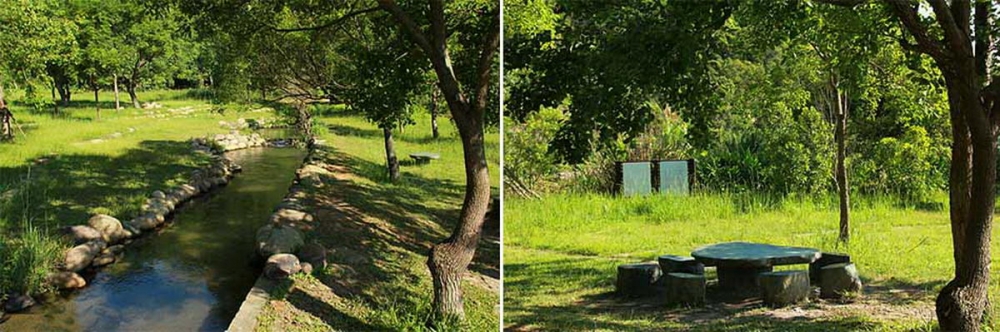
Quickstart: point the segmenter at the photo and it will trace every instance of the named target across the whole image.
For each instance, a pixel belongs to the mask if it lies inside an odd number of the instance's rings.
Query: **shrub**
[[[852,173],[854,185],[861,193],[889,193],[897,195],[905,200],[920,201],[926,199],[933,191],[944,189],[946,177],[936,165],[935,157],[948,156],[948,151],[939,151],[932,145],[932,141],[924,127],[908,127],[903,135],[897,138],[892,137],[884,138],[865,151],[867,158],[860,159],[849,168]]]
[[[504,179],[514,195],[525,194],[517,192],[523,189],[534,191],[543,191],[551,188],[553,181],[562,167],[557,163],[556,159],[549,151],[549,144],[562,124],[566,117],[562,110],[555,108],[544,108],[537,112],[533,113],[527,117],[523,123],[516,123],[513,119],[505,117],[504,156]]]

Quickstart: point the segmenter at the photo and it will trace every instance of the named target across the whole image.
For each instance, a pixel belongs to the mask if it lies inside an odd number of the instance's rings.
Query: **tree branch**
[[[941,60],[947,55],[942,45],[928,36],[926,27],[919,20],[916,6],[911,8],[911,3],[907,0],[886,0],[896,15],[917,42],[917,50],[929,55],[937,60]]]
[[[444,8],[442,0],[429,0],[430,8],[430,12],[429,14],[430,18],[432,41],[435,50],[439,56],[446,54],[446,43],[447,39],[446,30],[446,22],[444,16]]]
[[[945,40],[953,50],[960,50],[964,53],[971,54],[971,52],[968,48],[971,44],[967,33],[968,29],[962,29],[963,26],[968,27],[968,18],[969,10],[962,11],[962,2],[968,0],[955,0],[955,5],[960,7],[956,9],[956,13],[966,15],[962,17],[955,17],[945,0],[929,0],[935,14],[936,19],[944,32]],[[956,20],[964,22],[960,25]],[[969,6],[966,2],[965,6]]]
[[[368,8],[351,12],[344,15],[330,22],[317,26],[309,27],[287,28],[281,28],[271,27],[271,29],[277,32],[291,32],[308,31],[321,30],[329,28],[333,26],[338,25],[347,20],[356,16],[367,13],[374,12],[381,9],[378,7],[371,7],[373,8]]]
[[[408,32],[415,43],[425,52],[430,56],[433,56],[434,50],[424,33],[416,23],[396,4],[394,0],[378,0],[379,6],[390,13],[404,28]]]
[[[492,13],[493,17],[491,24],[483,45],[477,69],[476,103],[474,107],[476,112],[484,112],[487,101],[488,90],[490,82],[490,73],[493,62],[493,58],[499,46],[500,16],[499,8]]]

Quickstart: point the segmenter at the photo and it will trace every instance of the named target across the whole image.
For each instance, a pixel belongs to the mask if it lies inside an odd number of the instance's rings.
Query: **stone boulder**
[[[76,289],[85,287],[87,283],[85,279],[75,272],[62,271],[49,274],[46,278],[46,281],[51,285],[59,289]]]
[[[110,243],[117,243],[128,237],[120,221],[113,217],[101,214],[96,214],[88,220],[88,224],[102,234],[105,242]]]
[[[268,278],[274,280],[278,280],[286,278],[296,273],[300,272],[301,268],[300,262],[296,256],[289,254],[277,254],[269,257],[264,268],[264,275]]]
[[[297,171],[297,177],[300,183],[305,186],[316,187],[321,187],[324,185],[322,175],[327,175],[330,173],[326,169],[316,165],[309,164],[304,166]]]
[[[123,227],[129,238],[135,238],[141,235],[142,231],[138,226],[136,220],[135,219],[123,222]]]
[[[316,267],[322,269],[325,267],[327,258],[327,251],[322,245],[315,243],[311,243],[303,246],[299,251],[297,255],[300,261],[309,263],[312,267]]]
[[[103,253],[96,257],[95,257],[92,263],[92,266],[99,267],[111,264],[115,262],[116,258],[115,254],[109,253]]]
[[[155,229],[165,221],[165,219],[162,215],[154,214],[145,214],[133,220],[132,223],[133,226],[138,228],[142,231],[147,231]]]
[[[145,213],[159,215],[168,215],[172,212],[172,208],[161,201],[155,201],[150,203],[152,204],[146,206],[144,210]]]
[[[307,262],[302,262],[300,263],[301,271],[304,274],[312,274],[314,270],[313,265]]]
[[[64,228],[64,232],[74,241],[74,244],[80,244],[92,241],[100,240],[104,240],[104,238],[100,231],[97,230],[92,227],[85,225],[77,225],[75,226],[71,226]]]
[[[104,243],[100,241],[94,241],[76,246],[67,251],[65,255],[64,266],[64,270],[73,272],[77,272],[91,265],[95,257],[97,257],[105,247]]]
[[[286,198],[280,203],[276,207],[276,211],[283,209],[286,209],[302,211],[306,210],[305,204],[302,204],[300,199],[292,198]]]
[[[166,198],[166,196],[164,192],[158,190],[153,192],[150,197],[154,199],[162,199]]]
[[[279,209],[272,214],[271,215],[271,222],[279,224],[307,223],[311,223],[313,219],[312,215],[298,210],[286,209]]]
[[[262,227],[256,232],[257,250],[262,257],[270,257],[277,254],[291,254],[297,252],[299,248],[303,246],[304,242],[301,232],[293,227],[271,224]]]
[[[27,295],[23,294],[15,293],[10,296],[5,303],[3,308],[5,312],[13,313],[17,313],[25,310],[36,304],[35,300],[31,297]]]
[[[106,248],[102,251],[102,254],[106,254],[111,253],[109,254],[116,255],[121,253],[124,251],[125,247],[124,245],[114,245]]]

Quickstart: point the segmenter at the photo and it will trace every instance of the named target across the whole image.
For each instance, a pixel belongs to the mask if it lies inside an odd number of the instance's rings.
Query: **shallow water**
[[[13,315],[9,321],[0,325],[0,331],[219,331],[226,329],[259,273],[259,266],[254,265],[254,234],[257,228],[266,222],[274,206],[282,200],[305,154],[303,150],[254,148],[230,152],[230,157],[244,169],[227,185],[206,196],[191,201],[175,212],[172,224],[157,234],[145,236],[128,247],[119,261],[87,277],[89,285],[79,291],[49,299],[47,304],[34,307],[27,313]]]

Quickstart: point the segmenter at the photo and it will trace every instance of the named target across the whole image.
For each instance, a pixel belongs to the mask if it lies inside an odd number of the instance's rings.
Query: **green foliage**
[[[349,65],[350,69],[348,74],[344,75],[344,81],[349,87],[343,90],[342,96],[347,103],[349,109],[359,112],[382,129],[392,129],[413,124],[412,118],[414,98],[418,88],[425,83],[425,74],[428,69],[425,61],[412,51],[411,45],[403,36],[399,35],[392,22],[387,19],[363,21],[368,25],[362,39],[369,43],[355,43],[346,47],[346,55],[354,60]]]
[[[506,42],[505,67],[512,72],[506,112],[519,121],[542,105],[553,106],[570,97],[569,118],[552,144],[557,156],[571,163],[581,162],[592,150],[611,147],[620,136],[627,142],[643,131],[653,117],[643,104],[652,97],[665,101],[682,115],[690,113],[691,135],[697,142],[707,138],[707,115],[714,101],[712,94],[713,86],[707,71],[710,61],[719,55],[719,36],[715,33],[727,20],[735,7],[730,1],[679,1],[675,2],[627,1],[615,2],[565,0],[556,2],[556,12],[563,12],[556,24],[556,33],[541,31],[510,36]],[[550,15],[541,14],[541,20],[551,19]],[[513,16],[531,16],[513,12]]]
[[[949,151],[942,147],[935,148],[925,129],[921,127],[910,127],[900,138],[889,137],[881,139],[869,152],[873,154],[869,158],[858,160],[853,164],[854,186],[863,193],[891,193],[913,201],[922,201],[932,193],[946,188],[946,178],[931,160],[945,158]]]
[[[549,144],[567,116],[559,108],[544,108],[539,111],[528,115],[524,122],[520,123],[505,117],[504,165],[505,181],[516,181],[532,190],[545,190],[549,188],[561,168],[558,164],[557,160],[548,150]]]

